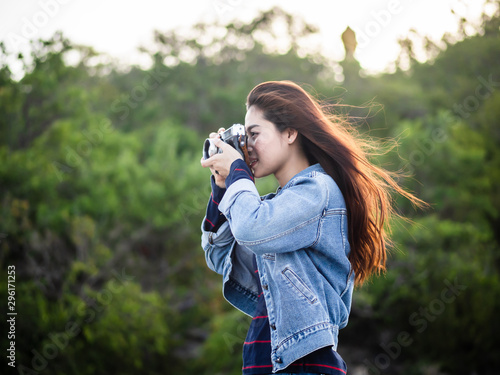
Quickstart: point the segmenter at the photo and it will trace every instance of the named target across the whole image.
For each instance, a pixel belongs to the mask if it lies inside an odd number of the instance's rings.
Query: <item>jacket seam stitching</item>
[[[294,227],[283,232],[267,238],[261,240],[255,241],[243,241],[237,238],[237,242],[242,245],[257,245],[262,244],[279,238],[294,232],[304,227],[317,221],[321,218],[322,214],[320,214]]]
[[[258,301],[258,295],[243,286],[233,278],[230,276],[228,280],[228,285],[232,285],[233,286],[240,291],[245,295],[246,295],[256,302]]]
[[[320,325],[325,325],[325,327],[315,331],[311,333],[313,333],[321,331],[321,330],[332,329],[337,325],[330,323],[332,322],[325,321],[323,322],[317,323],[298,331],[293,333],[294,334],[290,335],[284,339],[278,344],[274,350],[274,352],[277,352],[280,347],[284,346],[285,343],[293,339],[293,337]]]

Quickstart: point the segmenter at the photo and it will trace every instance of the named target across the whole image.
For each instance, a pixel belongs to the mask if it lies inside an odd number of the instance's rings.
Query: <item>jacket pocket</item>
[[[287,267],[282,272],[283,275],[297,291],[301,294],[313,305],[317,300],[317,298],[312,291],[302,280],[293,270]]]

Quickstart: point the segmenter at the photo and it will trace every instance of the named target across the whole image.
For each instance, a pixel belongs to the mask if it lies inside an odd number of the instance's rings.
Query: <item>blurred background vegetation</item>
[[[33,40],[31,55],[14,56],[25,66],[22,78],[14,79],[6,61],[13,57],[1,44],[0,70],[0,302],[7,304],[7,265],[16,266],[16,362],[18,374],[214,374],[235,375],[241,373],[241,347],[250,321],[221,298],[221,278],[207,269],[200,243],[200,225],[209,193],[209,172],[199,166],[202,142],[209,131],[244,120],[246,95],[253,86],[265,80],[293,79],[325,102],[339,104],[337,111],[352,116],[354,126],[367,137],[398,140],[398,147],[372,160],[393,171],[404,170],[410,175],[399,182],[433,206],[430,210],[416,211],[406,202],[398,200],[400,212],[413,221],[396,223],[393,233],[397,246],[391,253],[387,273],[355,291],[350,324],[341,332],[339,350],[353,374],[497,374],[500,367],[500,210],[500,12],[484,17],[473,36],[464,31],[469,20],[461,19],[462,33],[444,38],[442,47],[415,34],[401,41],[401,54],[396,72],[372,76],[364,74],[350,53],[343,62],[333,62],[318,54],[304,54],[297,45],[316,29],[278,9],[264,12],[249,24],[195,25],[188,36],[171,31],[155,33],[153,46],[143,50],[154,62],[150,69],[126,68],[104,58],[89,47],[75,45],[58,32],[49,40]],[[273,38],[272,27],[277,21],[289,26],[290,42],[286,53],[271,52],[261,40]],[[6,318],[0,322],[2,349],[9,348]],[[262,194],[277,188],[271,179],[257,183]],[[416,47],[423,47],[428,59],[423,63],[414,57]]]

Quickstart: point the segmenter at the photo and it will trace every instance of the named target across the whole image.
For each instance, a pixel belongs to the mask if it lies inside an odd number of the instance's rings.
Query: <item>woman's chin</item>
[[[257,172],[255,167],[257,163],[255,162],[251,164],[250,167],[252,173],[254,177],[258,177],[256,173],[258,173],[258,169],[257,168]]]
[[[272,174],[273,173],[266,173],[260,170],[253,170],[252,168],[252,172],[255,179],[259,178],[263,178],[268,176]]]

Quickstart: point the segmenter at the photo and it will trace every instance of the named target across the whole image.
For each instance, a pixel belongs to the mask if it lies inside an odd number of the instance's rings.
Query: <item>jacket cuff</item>
[[[211,184],[212,190],[210,198],[208,203],[204,222],[203,223],[203,230],[211,232],[216,232],[227,219],[219,210],[219,204],[223,197],[226,189],[220,187],[215,184],[215,180],[213,176],[211,176]]]
[[[226,178],[225,183],[227,189],[232,184],[237,181],[241,179],[248,179],[254,182],[254,178],[252,173],[250,169],[243,159],[236,159],[231,165],[229,174]]]

